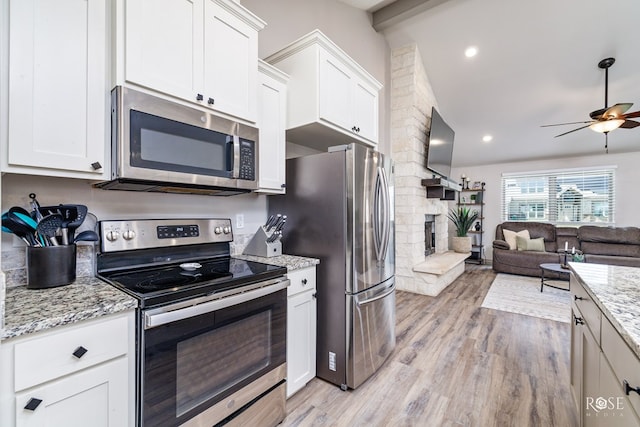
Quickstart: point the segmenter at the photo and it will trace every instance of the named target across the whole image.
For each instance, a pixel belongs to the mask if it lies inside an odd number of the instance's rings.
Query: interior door
[[[394,204],[393,177],[390,160],[377,151],[355,144],[349,151],[347,155],[352,157],[347,163],[347,174],[353,177],[348,182],[348,213],[353,229],[350,234],[353,239],[354,281],[348,292],[356,293],[374,286],[392,277],[395,273],[395,235],[393,208]]]

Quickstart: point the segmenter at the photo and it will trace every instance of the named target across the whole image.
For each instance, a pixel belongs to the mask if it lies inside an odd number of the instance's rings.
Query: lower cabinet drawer
[[[599,308],[592,299],[584,288],[575,277],[571,274],[570,285],[570,289],[572,296],[572,301],[583,316],[586,324],[591,331],[598,344],[600,344],[601,332],[601,312]]]
[[[287,295],[289,296],[297,294],[308,290],[316,288],[316,267],[308,267],[291,272],[287,273],[287,276],[290,281],[290,284],[287,290]]]
[[[603,316],[602,323],[602,342],[601,347],[604,354],[614,372],[618,382],[620,392],[624,395],[624,390],[623,381],[628,382],[629,386],[635,388],[640,388],[640,361],[636,355],[629,347],[611,323]],[[632,390],[627,397],[631,405],[634,409],[636,413],[640,413],[640,395]]]
[[[82,322],[82,326],[71,326],[60,331],[48,333],[44,336],[36,337],[15,344],[15,391],[19,391],[74,372],[86,368],[127,353],[128,319],[125,315],[117,318],[103,319],[95,321]]]

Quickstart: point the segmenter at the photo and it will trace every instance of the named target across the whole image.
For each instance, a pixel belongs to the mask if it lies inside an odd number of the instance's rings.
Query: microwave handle
[[[232,178],[239,178],[240,166],[240,139],[238,135],[233,135],[233,141],[232,139],[233,149],[233,157],[232,161],[233,167],[232,174]]]

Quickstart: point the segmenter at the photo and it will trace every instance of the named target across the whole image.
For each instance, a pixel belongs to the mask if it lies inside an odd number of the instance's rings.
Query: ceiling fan
[[[574,124],[584,124],[584,125],[572,130],[554,136],[559,137],[588,127],[593,130],[605,134],[605,149],[608,153],[608,133],[618,128],[633,128],[640,126],[640,122],[634,121],[628,119],[640,117],[640,111],[626,113],[631,107],[633,103],[618,103],[608,108],[608,70],[615,62],[615,58],[605,58],[598,63],[598,67],[605,70],[605,104],[604,108],[593,111],[590,114],[591,120],[547,125],[543,125],[540,127],[546,127],[567,125]]]

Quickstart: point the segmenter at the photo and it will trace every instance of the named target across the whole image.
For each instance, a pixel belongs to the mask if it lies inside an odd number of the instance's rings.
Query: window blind
[[[503,221],[532,221],[547,222],[559,225],[577,225],[582,224],[615,225],[615,167],[584,170],[564,170],[502,175],[502,202],[501,209]]]

